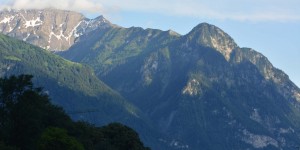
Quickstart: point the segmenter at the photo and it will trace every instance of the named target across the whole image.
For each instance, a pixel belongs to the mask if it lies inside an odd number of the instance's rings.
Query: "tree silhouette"
[[[110,150],[149,150],[149,148],[145,148],[143,144],[140,140],[137,133],[133,130],[125,126],[118,123],[109,124],[108,126],[100,127],[96,127],[84,122],[73,122],[67,114],[59,107],[51,104],[48,96],[42,92],[42,88],[34,88],[32,81],[33,76],[29,75],[21,75],[0,79],[0,150],[13,150],[17,149],[26,150],[48,150],[52,149],[61,150],[93,150],[97,149]]]

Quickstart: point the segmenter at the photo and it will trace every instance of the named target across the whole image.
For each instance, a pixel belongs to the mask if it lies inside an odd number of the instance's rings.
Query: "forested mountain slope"
[[[184,149],[266,149],[292,149],[299,141],[298,130],[300,126],[299,109],[299,88],[289,80],[287,75],[275,67],[261,54],[251,49],[239,47],[229,35],[215,26],[205,23],[197,25],[190,33],[182,36],[170,31],[162,31],[149,29],[117,27],[88,34],[90,38],[78,43],[60,55],[71,60],[89,65],[94,68],[98,77],[133,103],[147,114],[156,125],[157,130],[170,137],[172,141],[164,140],[175,148]]]
[[[161,135],[156,132],[152,131],[151,126],[152,124],[142,112],[119,94],[110,88],[96,77],[92,69],[88,66],[66,60],[50,52],[37,47],[4,35],[0,35],[0,76],[2,77],[21,74],[29,74],[34,75],[33,81],[38,86],[44,87],[44,92],[49,95],[53,103],[63,107],[67,114],[71,115],[72,118],[76,120],[83,120],[88,121],[98,126],[113,122],[120,122],[136,129],[139,133],[143,133],[141,137],[146,144],[159,145],[158,137]]]

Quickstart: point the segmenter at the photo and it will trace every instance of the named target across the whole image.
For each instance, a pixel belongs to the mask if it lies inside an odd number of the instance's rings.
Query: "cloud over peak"
[[[137,12],[135,13],[143,12],[160,14],[164,15],[179,16],[199,18],[205,18],[221,20],[253,21],[275,21],[279,22],[286,21],[300,21],[300,11],[298,7],[300,4],[299,0],[243,0],[213,0],[215,1],[207,0],[184,0],[186,1],[178,0],[145,0],[147,1],[139,0],[64,0],[0,0],[0,8],[27,9],[34,9],[53,8],[69,10],[99,15],[99,14],[110,15],[111,13],[132,12]]]
[[[103,6],[99,2],[91,0],[6,0],[2,1],[0,1],[0,9],[38,9],[53,8],[67,10],[71,10],[80,12],[97,13],[101,13],[103,10]]]

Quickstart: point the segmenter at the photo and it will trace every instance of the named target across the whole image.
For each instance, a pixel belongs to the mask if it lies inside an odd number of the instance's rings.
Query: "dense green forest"
[[[97,78],[93,70],[85,65],[68,61],[52,53],[37,47],[1,34],[0,35],[0,77],[13,75],[26,74],[35,75],[32,80],[35,85],[43,87],[49,94],[52,103],[63,107],[66,112],[80,112],[90,110],[95,110],[93,116],[85,114],[75,114],[70,117],[76,120],[84,118],[86,121],[97,120],[94,124],[99,125],[104,125],[110,122],[114,122],[116,121],[124,123],[129,122],[139,122],[131,120],[142,120],[135,116],[141,116],[138,110],[118,93],[113,90]]]
[[[101,127],[96,127],[85,122],[73,122],[67,114],[59,107],[51,104],[48,96],[43,92],[42,88],[35,88],[31,80],[33,76],[29,75],[21,75],[0,79],[0,150],[33,150],[37,149],[42,150],[54,149],[59,150],[92,150],[96,149],[103,150],[148,150],[140,140],[138,135],[135,131],[128,127],[118,123],[114,123]]]

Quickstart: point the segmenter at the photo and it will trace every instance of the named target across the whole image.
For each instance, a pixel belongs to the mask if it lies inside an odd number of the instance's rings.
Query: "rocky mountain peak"
[[[33,10],[5,10],[0,12],[0,32],[15,38],[19,39],[48,50],[55,51],[59,51],[66,50],[70,47],[75,43],[77,38],[83,34],[90,32],[98,28],[105,28],[111,26],[111,23],[102,16],[100,16],[94,19],[89,19],[79,13],[71,11],[53,9]]]
[[[202,23],[197,26],[193,28],[191,32],[190,32],[185,36],[187,37],[189,42],[196,42],[196,44],[199,44],[204,46],[213,48],[220,52],[228,61],[230,59],[230,55],[233,49],[237,48],[238,46],[230,36],[219,28],[213,25],[211,25],[207,23]]]
[[[169,35],[176,36],[178,37],[181,36],[180,34],[175,31],[174,31],[170,29],[170,30],[167,31]]]

